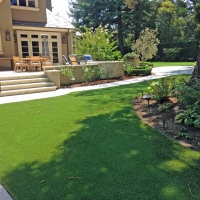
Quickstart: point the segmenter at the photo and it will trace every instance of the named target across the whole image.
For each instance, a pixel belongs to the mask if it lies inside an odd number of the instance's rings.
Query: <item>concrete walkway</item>
[[[89,86],[72,88],[65,88],[59,89],[55,91],[38,93],[20,95],[10,96],[0,97],[0,104],[4,104],[8,103],[25,101],[38,99],[54,97],[63,95],[68,94],[72,92],[81,91],[91,90],[107,88],[112,87],[121,86],[119,85],[124,85],[151,80],[164,77],[167,76],[181,74],[191,74],[193,70],[193,66],[179,66],[167,67],[168,66],[164,67],[153,68],[152,73],[155,75],[150,75],[150,76],[132,79],[117,82],[104,84],[100,85]],[[0,72],[0,76],[4,76],[7,74],[4,72]]]
[[[81,91],[91,90],[100,89],[119,86],[121,85],[125,85],[144,81],[151,80],[168,76],[172,75],[185,74],[191,74],[193,70],[193,66],[177,66],[169,67],[165,67],[153,68],[152,73],[155,74],[150,76],[138,78],[122,81],[111,83],[99,85],[82,87],[73,88],[69,88],[59,89],[55,91],[49,92],[38,93],[21,95],[10,96],[4,97],[0,97],[0,104],[4,104],[8,103],[25,101],[44,98],[54,97],[63,95],[68,94],[72,92]],[[12,200],[11,196],[8,194],[4,187],[0,184],[0,200]],[[6,72],[0,72],[0,76],[5,76],[9,74]]]

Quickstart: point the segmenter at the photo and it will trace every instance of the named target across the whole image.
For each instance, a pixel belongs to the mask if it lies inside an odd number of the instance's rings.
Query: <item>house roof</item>
[[[53,28],[70,29],[75,29],[75,27],[68,21],[67,16],[64,16],[59,13],[56,13],[56,14],[52,12],[47,9],[46,8],[47,19],[47,23],[41,22],[37,22],[21,21],[13,20],[13,25],[18,26],[23,26],[36,27]]]

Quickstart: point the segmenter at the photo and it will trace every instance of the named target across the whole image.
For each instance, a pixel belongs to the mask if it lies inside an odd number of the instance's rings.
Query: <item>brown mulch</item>
[[[122,77],[110,79],[106,79],[94,81],[85,83],[76,83],[72,85],[73,84],[67,85],[62,85],[61,87],[65,88],[68,87],[78,87],[89,86],[102,84],[111,83],[119,81],[127,80],[132,79],[143,77],[145,76],[124,76]]]
[[[149,110],[148,104],[147,100],[143,99],[139,97],[135,99],[133,103],[133,107],[137,115],[150,126],[152,127],[161,133],[167,136],[176,140],[181,144],[185,146],[200,152],[200,129],[196,128],[192,126],[186,126],[183,124],[175,124],[174,122],[174,116],[184,110],[184,106],[178,102],[175,98],[169,98],[169,101],[173,103],[173,106],[168,110],[170,111],[165,111],[159,112],[158,109],[158,105],[159,105],[156,101],[152,100],[150,100],[150,113]],[[178,136],[179,132],[183,133],[183,136]]]

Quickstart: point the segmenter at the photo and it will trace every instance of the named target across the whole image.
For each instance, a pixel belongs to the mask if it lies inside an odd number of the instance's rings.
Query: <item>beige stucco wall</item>
[[[25,21],[42,22],[46,22],[47,18],[46,20],[46,1],[44,0],[38,0],[38,3],[39,11],[26,10],[16,9],[12,9],[12,19],[14,20]],[[10,4],[10,1],[9,2]]]
[[[0,26],[1,36],[2,46],[2,50],[4,53],[0,55],[0,59],[2,57],[13,57],[11,56],[15,55],[15,51],[14,44],[13,35],[12,20],[10,4],[10,1],[5,0],[1,3],[0,4]],[[9,67],[10,67],[10,61],[0,61],[0,66]],[[11,41],[6,41],[5,38],[5,32],[6,30],[10,32]],[[6,19],[6,24],[5,22]]]
[[[51,0],[46,0],[46,8],[51,11],[52,11],[52,5]]]
[[[117,61],[104,61],[100,62],[95,62],[90,64],[92,68],[98,65],[103,69],[103,75],[100,79],[115,78],[121,77],[124,73],[124,69],[123,62]],[[83,76],[84,71],[82,67],[82,65],[74,65],[73,67],[74,71],[74,75],[75,81],[74,79],[73,83],[80,83],[84,82],[82,78]],[[55,70],[56,74],[60,68],[59,66],[45,66],[47,67],[43,67],[45,73],[53,82],[52,75]],[[54,77],[55,80],[55,77],[60,79],[60,84],[56,84],[59,88],[59,85],[65,85],[70,84],[73,82],[67,77],[62,75],[58,76],[59,75],[55,76]],[[54,82],[58,83],[59,81],[57,80]],[[65,67],[67,66],[63,66],[61,67]],[[95,77],[92,78],[95,79]]]

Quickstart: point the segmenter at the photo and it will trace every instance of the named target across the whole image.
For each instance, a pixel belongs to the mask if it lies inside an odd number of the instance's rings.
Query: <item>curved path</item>
[[[68,94],[72,92],[90,90],[106,88],[113,87],[135,83],[144,81],[148,80],[152,80],[155,79],[172,75],[185,74],[191,74],[193,70],[193,66],[167,66],[165,67],[161,67],[153,68],[152,71],[152,75],[144,77],[126,80],[117,82],[104,84],[100,85],[89,86],[72,88],[65,88],[59,89],[55,91],[38,93],[20,95],[1,97],[0,98],[0,104],[4,104],[8,103],[25,101],[37,99],[54,97],[63,95]],[[0,75],[1,77],[1,72]]]

